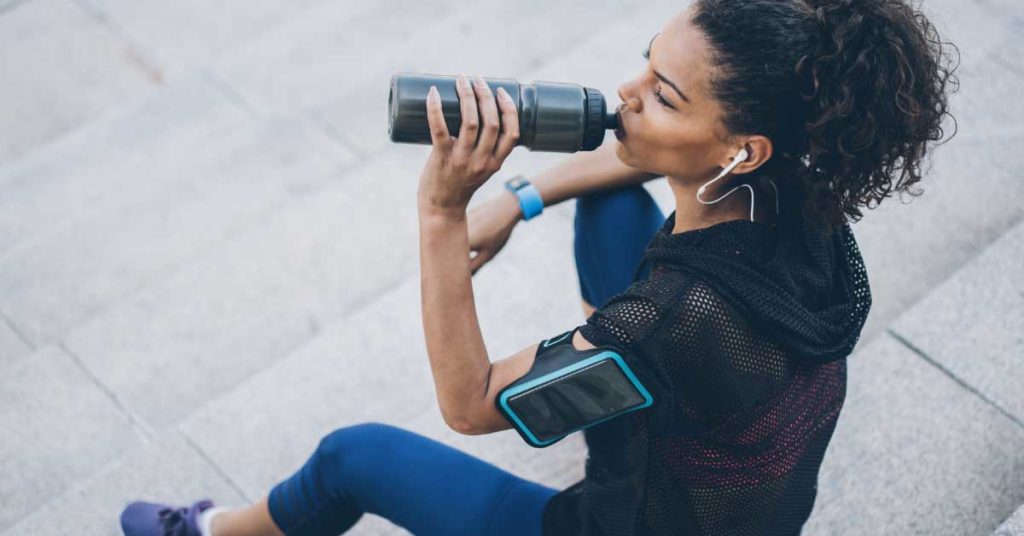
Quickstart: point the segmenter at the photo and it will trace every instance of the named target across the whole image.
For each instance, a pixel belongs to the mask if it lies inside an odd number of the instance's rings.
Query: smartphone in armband
[[[495,399],[496,406],[529,445],[540,448],[549,446],[570,434],[624,414],[651,406],[655,399],[630,367],[622,352],[610,345],[579,351],[572,346],[571,340],[574,330],[542,342],[530,371],[500,391]]]

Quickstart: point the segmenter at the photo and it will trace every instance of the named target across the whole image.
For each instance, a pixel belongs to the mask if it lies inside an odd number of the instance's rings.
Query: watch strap
[[[518,176],[505,182],[506,189],[512,192],[517,196],[524,220],[528,220],[542,213],[544,206],[543,200],[537,188],[524,177]]]

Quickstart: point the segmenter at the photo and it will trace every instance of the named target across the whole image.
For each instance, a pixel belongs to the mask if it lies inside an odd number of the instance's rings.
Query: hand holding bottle
[[[452,137],[445,121],[440,98],[436,86],[431,88],[426,100],[427,116],[433,148],[420,177],[418,196],[420,210],[458,217],[462,217],[473,193],[499,169],[518,142],[520,132],[517,110],[512,98],[500,87],[497,100],[482,78],[472,84],[461,74],[457,86],[462,119],[458,137]]]

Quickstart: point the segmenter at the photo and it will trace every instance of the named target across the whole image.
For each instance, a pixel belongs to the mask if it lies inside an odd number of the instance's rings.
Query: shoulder
[[[634,346],[666,328],[670,328],[682,322],[695,323],[706,321],[709,315],[722,315],[727,306],[721,296],[706,282],[694,276],[675,270],[666,270],[653,275],[648,279],[634,282],[621,293],[614,295],[592,313],[581,330],[587,339],[598,344],[614,344]]]
[[[594,312],[605,314],[622,311],[648,311],[654,318],[663,319],[667,315],[677,311],[684,313],[686,318],[694,319],[708,315],[717,315],[729,307],[725,298],[707,281],[699,276],[672,269],[668,269],[646,280],[634,282],[623,292],[610,298],[603,306]]]

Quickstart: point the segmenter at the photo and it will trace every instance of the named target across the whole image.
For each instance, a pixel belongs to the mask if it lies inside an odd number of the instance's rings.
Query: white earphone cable
[[[745,147],[740,151],[729,165],[725,168],[715,178],[701,186],[698,190],[696,196],[698,202],[707,205],[717,203],[740,188],[747,188],[751,193],[750,216],[750,221],[754,223],[755,201],[755,190],[748,184],[739,185],[733,188],[718,198],[712,201],[704,201],[701,196],[709,185],[722,178],[738,165],[747,159],[749,155]],[[775,197],[776,215],[780,214],[780,209],[778,189],[774,182],[770,180],[769,181],[775,192]]]

